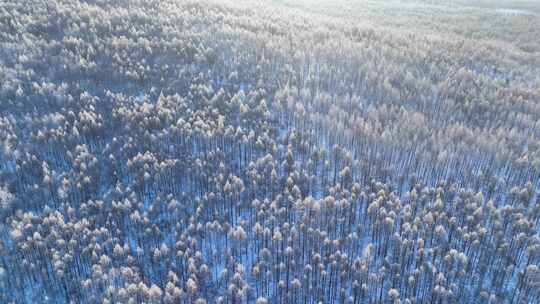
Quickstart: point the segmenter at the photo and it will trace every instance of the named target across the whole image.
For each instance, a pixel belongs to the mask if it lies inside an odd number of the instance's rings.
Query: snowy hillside
[[[298,1],[96,0],[0,1],[0,303],[540,303],[540,6],[532,1],[412,1]]]

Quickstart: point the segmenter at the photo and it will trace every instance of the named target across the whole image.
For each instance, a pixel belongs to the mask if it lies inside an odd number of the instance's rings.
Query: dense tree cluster
[[[531,14],[528,23],[517,21],[519,28],[531,28],[515,44],[506,36],[490,40],[458,33],[458,24],[450,33],[382,26],[350,17],[339,17],[251,1],[137,0],[0,1],[0,303],[537,303],[540,296],[540,76],[539,16]],[[414,19],[410,15],[385,16],[391,25]]]

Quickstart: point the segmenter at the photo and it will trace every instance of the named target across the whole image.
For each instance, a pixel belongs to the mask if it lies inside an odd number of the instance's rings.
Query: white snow
[[[135,100],[138,102],[143,102],[146,96],[146,95],[144,91],[140,91],[138,94],[138,95],[135,96]]]

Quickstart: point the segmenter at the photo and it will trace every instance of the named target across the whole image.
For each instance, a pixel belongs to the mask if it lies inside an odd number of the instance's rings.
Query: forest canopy
[[[355,1],[80,0],[20,1],[0,0],[0,303],[350,303],[540,303],[540,4],[530,1],[363,0]]]

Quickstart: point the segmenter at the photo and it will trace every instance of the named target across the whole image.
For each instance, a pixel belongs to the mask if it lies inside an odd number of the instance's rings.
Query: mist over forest
[[[114,0],[0,0],[0,303],[58,303],[245,304],[292,303],[380,304],[463,303],[540,304],[540,2],[531,0],[387,0]]]

